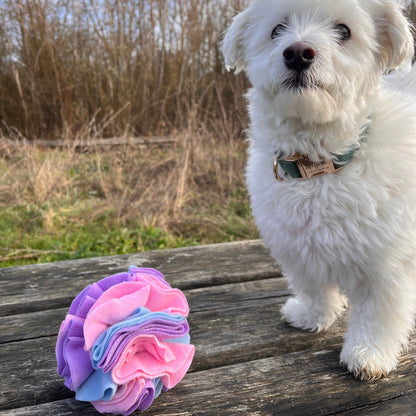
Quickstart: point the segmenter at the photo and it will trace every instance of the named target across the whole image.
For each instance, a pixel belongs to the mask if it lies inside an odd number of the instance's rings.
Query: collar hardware
[[[309,179],[326,174],[334,173],[342,169],[344,166],[335,165],[333,160],[325,160],[321,162],[313,162],[305,155],[304,155],[298,153],[283,160],[276,158],[274,160],[274,172],[275,176],[278,181],[283,181],[283,178],[279,174],[278,170],[279,166],[291,177],[301,180]]]
[[[340,171],[343,167],[349,163],[360,146],[358,146],[341,155],[334,155],[334,159],[325,160],[320,162],[314,162],[309,159],[307,155],[303,155],[298,153],[284,159],[280,159],[278,156],[274,158],[273,167],[274,175],[278,181],[282,181],[285,179],[279,175],[279,167],[284,171],[285,175],[295,179],[303,180],[312,178],[326,174],[333,173]],[[370,124],[369,122],[362,127],[359,138],[360,144],[366,139]]]
[[[275,178],[280,182],[284,180],[282,177],[281,178],[278,171],[279,165],[279,161],[278,157],[275,157],[273,163],[273,169]]]

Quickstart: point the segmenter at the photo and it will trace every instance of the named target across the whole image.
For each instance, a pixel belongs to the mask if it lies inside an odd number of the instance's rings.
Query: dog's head
[[[382,74],[401,65],[411,58],[413,51],[413,41],[408,23],[395,2],[391,0],[254,0],[250,7],[235,17],[224,39],[223,50],[227,66],[238,71],[246,70],[253,87],[272,95],[283,116],[300,118],[304,122],[328,122],[360,105],[360,101],[380,84]]]

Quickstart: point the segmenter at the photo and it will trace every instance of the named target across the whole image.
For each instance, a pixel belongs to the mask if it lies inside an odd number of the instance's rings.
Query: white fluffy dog
[[[254,217],[264,242],[283,269],[294,295],[281,309],[285,321],[298,328],[321,331],[327,329],[349,304],[350,308],[348,328],[341,354],[341,362],[359,379],[373,379],[383,376],[396,367],[401,350],[407,343],[416,312],[416,68],[410,68],[382,77],[386,73],[410,61],[413,54],[413,41],[408,23],[397,4],[389,0],[254,0],[248,9],[236,16],[224,39],[223,48],[227,66],[246,71],[253,87],[247,94],[251,124],[247,179]]]

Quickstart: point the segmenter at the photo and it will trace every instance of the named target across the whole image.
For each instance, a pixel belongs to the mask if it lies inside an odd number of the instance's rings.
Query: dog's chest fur
[[[325,176],[304,182],[286,178],[284,182],[277,182],[273,175],[272,169],[272,159],[266,155],[255,153],[250,156],[247,174],[247,178],[252,204],[252,208],[256,224],[260,231],[262,239],[269,248],[275,258],[279,259],[282,264],[298,262],[304,264],[309,268],[319,268],[318,264],[329,263],[334,265],[349,264],[363,249],[363,245],[369,246],[369,241],[354,241],[357,234],[357,227],[363,227],[356,220],[358,211],[362,217],[361,221],[368,227],[376,228],[376,214],[372,210],[373,202],[368,200],[362,203],[355,203],[351,194],[358,191],[345,185],[339,186],[339,177],[342,172],[329,176]]]
[[[344,2],[305,0],[256,0],[235,18],[224,40],[223,48],[227,66],[246,71],[253,88],[247,94],[251,124],[247,179],[254,218],[264,243],[282,269],[293,295],[285,303],[281,310],[283,320],[296,328],[321,331],[329,328],[349,303],[348,328],[340,356],[341,362],[360,379],[371,380],[383,376],[396,367],[400,352],[406,344],[416,316],[416,65],[409,64],[414,54],[414,41],[408,24],[395,0],[348,0]],[[301,181],[287,176],[280,182],[274,176],[274,158],[285,159],[298,153],[315,163],[347,154],[354,150],[353,158],[341,171]],[[284,175],[284,164],[280,163],[279,178]]]
[[[322,273],[323,268],[341,271],[354,264],[358,267],[366,267],[377,258],[381,260],[392,246],[403,246],[401,240],[407,240],[405,228],[415,228],[415,218],[404,214],[403,207],[415,202],[416,189],[412,179],[416,173],[416,163],[406,161],[415,148],[415,139],[406,134],[392,142],[389,131],[393,128],[382,120],[388,120],[394,100],[390,99],[385,108],[379,103],[377,113],[373,113],[370,131],[362,146],[348,165],[340,172],[302,181],[288,178],[279,183],[273,175],[274,146],[258,146],[264,137],[255,137],[263,132],[267,135],[272,130],[269,125],[253,126],[247,171],[247,180],[254,217],[264,243],[282,266],[298,264],[298,273]],[[391,134],[397,137],[397,125]]]

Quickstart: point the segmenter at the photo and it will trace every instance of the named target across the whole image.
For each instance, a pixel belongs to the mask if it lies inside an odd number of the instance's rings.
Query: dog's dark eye
[[[271,38],[274,39],[281,35],[281,33],[285,30],[287,26],[284,24],[277,24],[279,25],[275,26],[271,34]]]
[[[351,38],[351,32],[349,28],[349,27],[344,24],[336,24],[334,28],[336,31],[338,35],[338,38],[340,42],[344,42]]]

